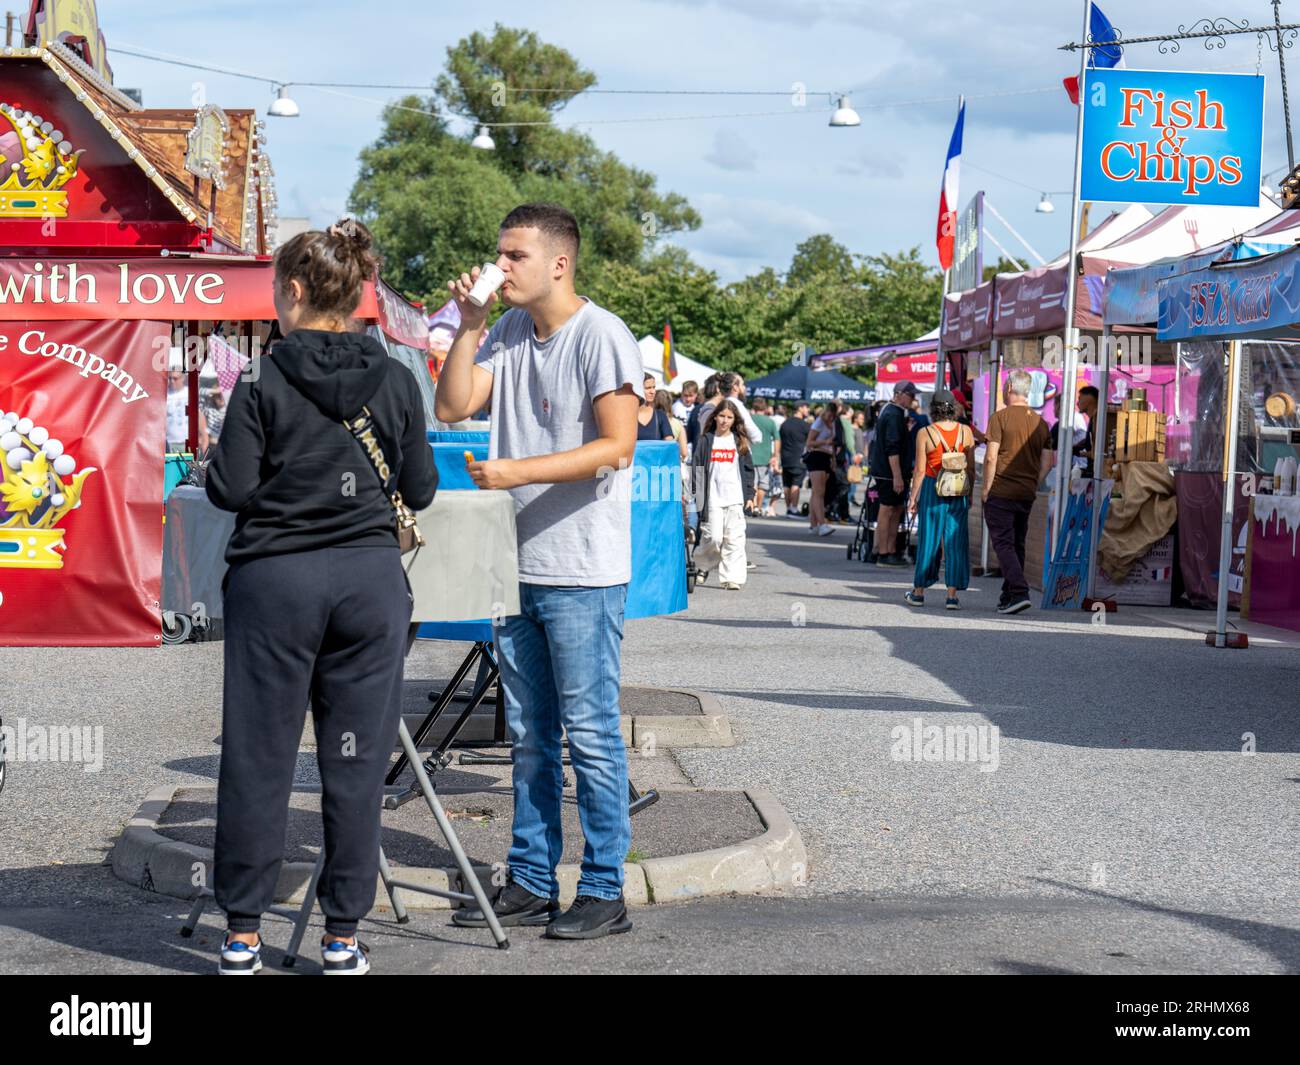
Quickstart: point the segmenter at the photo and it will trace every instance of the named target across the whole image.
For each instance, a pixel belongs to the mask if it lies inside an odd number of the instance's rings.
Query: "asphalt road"
[[[521,932],[508,953],[489,949],[485,935],[451,929],[441,914],[425,914],[398,930],[378,914],[363,930],[379,969],[394,972],[849,972],[1300,972],[1300,915],[1296,857],[1300,840],[1300,657],[1294,647],[1257,643],[1245,652],[1208,649],[1197,633],[1124,610],[1099,627],[1085,617],[1038,612],[1007,619],[992,613],[997,589],[979,580],[957,614],[902,604],[908,575],[845,561],[849,528],[815,542],[801,525],[781,519],[750,522],[751,556],[759,565],[739,594],[704,585],[684,615],[628,623],[624,681],[717,692],[740,740],[735,748],[672,753],[697,787],[765,787],[786,805],[810,851],[807,885],[788,898],[715,900],[636,911],[632,934],[593,944],[554,944]],[[102,726],[105,758],[95,773],[69,763],[17,763],[0,801],[0,912],[8,972],[203,972],[211,970],[217,920],[208,915],[209,943],[175,936],[184,904],[123,885],[103,863],[115,835],[149,789],[165,781],[212,783],[219,721],[219,645],[157,650],[0,649],[6,691],[5,720]],[[894,730],[919,725],[983,727],[983,761],[903,759],[919,750]],[[283,946],[288,929],[273,921],[267,942]]]

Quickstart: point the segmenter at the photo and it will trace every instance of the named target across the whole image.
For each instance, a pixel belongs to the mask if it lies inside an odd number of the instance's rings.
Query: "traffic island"
[[[625,867],[625,896],[629,905],[662,904],[724,894],[765,894],[803,885],[808,871],[803,840],[782,807],[763,790],[664,790],[659,801],[632,818],[633,841]],[[112,852],[112,867],[119,878],[154,893],[189,899],[211,883],[217,788],[168,785],[154,789],[125,827]],[[513,798],[508,786],[466,787],[463,778],[479,776],[450,769],[438,777],[439,796],[471,861],[486,883],[501,875],[510,841]],[[461,891],[461,878],[422,800],[382,814],[382,843],[397,880]],[[320,789],[300,787],[291,796],[284,860],[275,896],[276,903],[300,904],[320,847]],[[583,842],[574,792],[566,787],[563,807],[565,850],[559,873],[562,905],[573,900]],[[409,890],[401,896],[408,909],[448,909],[455,903]],[[376,910],[390,910],[382,882],[377,887]]]

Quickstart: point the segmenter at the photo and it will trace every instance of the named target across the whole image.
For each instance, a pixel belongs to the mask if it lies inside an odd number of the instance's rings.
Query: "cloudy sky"
[[[262,0],[193,0],[172,4],[134,0],[99,0],[100,15],[119,85],[142,88],[147,107],[185,106],[201,79],[209,98],[225,106],[267,108],[270,86],[113,53],[114,46],[141,48],[278,79],[428,85],[442,69],[447,47],[472,30],[490,31],[494,22],[530,29],[573,53],[605,89],[771,91],[771,96],[584,96],[561,112],[561,125],[579,125],[626,161],[657,174],[660,187],[686,196],[704,218],[700,230],[678,239],[697,260],[731,281],[769,264],[783,270],[800,239],[826,231],[857,253],[881,253],[917,246],[932,263],[939,180],[959,93],[968,97],[961,201],[983,188],[993,204],[1037,251],[1050,259],[1068,243],[1068,195],[1057,195],[1055,214],[1035,213],[1040,193],[1067,191],[1071,184],[1075,112],[1059,83],[1078,63],[1057,46],[1079,37],[1083,4],[1061,0],[871,0],[612,0],[482,1],[452,4],[318,0],[310,4],[270,4]],[[344,96],[302,87],[293,91],[303,117],[266,120],[283,213],[326,223],[341,212],[354,177],[357,153],[378,132],[381,103],[396,92],[357,89]],[[1223,11],[1256,24],[1273,21],[1268,0],[1211,4],[1204,12],[1173,0],[1105,0],[1101,6],[1125,36],[1148,36]],[[1255,72],[1257,40],[1249,34],[1208,52],[1199,41],[1185,41],[1179,54],[1161,55],[1154,45],[1132,46],[1125,55],[1128,67]],[[1268,97],[1263,166],[1266,172],[1286,166],[1275,52],[1261,50]],[[850,91],[863,125],[852,129],[828,129],[830,93]],[[1027,253],[994,221],[993,234],[1023,259]],[[1300,0],[1286,0],[1282,15],[1300,23]],[[790,94],[800,84],[808,91],[804,107],[794,107]],[[1299,63],[1290,70],[1293,91],[1300,91]]]

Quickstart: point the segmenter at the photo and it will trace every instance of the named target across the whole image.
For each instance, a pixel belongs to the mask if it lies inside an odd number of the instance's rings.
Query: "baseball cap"
[[[904,380],[894,385],[894,394],[905,393],[913,397],[919,393],[917,388],[912,382]]]

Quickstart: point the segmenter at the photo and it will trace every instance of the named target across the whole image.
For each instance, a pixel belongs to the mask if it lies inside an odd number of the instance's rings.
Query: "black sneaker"
[[[627,913],[623,897],[612,900],[605,900],[586,895],[578,895],[570,908],[550,924],[545,934],[546,938],[576,940],[592,939],[629,931],[632,925]]]
[[[544,925],[552,921],[559,910],[558,902],[536,895],[511,879],[500,891],[492,903],[493,911],[502,927]],[[487,922],[481,910],[476,907],[469,907],[453,911],[452,923],[462,927],[486,927]]]
[[[901,555],[895,554],[891,555],[880,556],[877,560],[878,565],[890,567],[905,567],[909,565],[905,557]]]
[[[997,607],[997,612],[1001,614],[1017,614],[1031,608],[1032,604],[1031,600],[1026,597],[1020,597]]]

